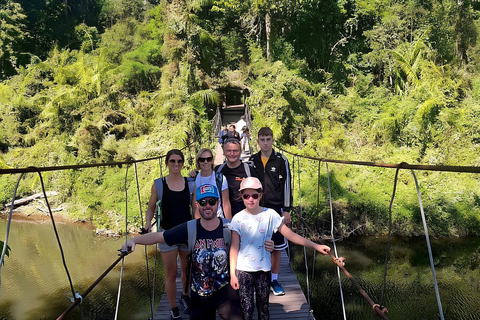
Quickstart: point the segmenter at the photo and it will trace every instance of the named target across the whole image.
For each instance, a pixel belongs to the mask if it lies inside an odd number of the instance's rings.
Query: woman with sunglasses
[[[271,240],[273,232],[278,231],[289,240],[297,244],[311,247],[325,255],[331,250],[328,246],[317,244],[293,232],[283,222],[283,218],[274,210],[259,206],[262,195],[262,185],[258,178],[248,177],[241,182],[239,190],[246,208],[235,215],[229,225],[232,231],[232,241],[230,249],[230,268],[231,284],[234,289],[239,289],[240,301],[245,320],[252,320],[254,311],[254,302],[257,307],[259,320],[269,320],[269,299],[271,275],[271,254],[260,245],[266,240]]]
[[[214,171],[214,159],[212,150],[208,148],[203,148],[196,154],[196,165],[199,172],[196,176],[195,181],[195,186],[198,187],[208,184],[217,186],[217,190],[222,194],[218,194],[219,203],[217,213],[217,217],[224,217],[230,220],[232,219],[231,210],[231,206],[229,196],[228,182],[226,178],[222,173]],[[196,218],[200,218],[196,205],[195,207],[194,216]],[[193,202],[197,201],[194,197]]]
[[[160,225],[157,227],[158,231],[168,230],[180,224],[192,219],[191,207],[193,207],[188,180],[180,174],[184,163],[184,155],[179,149],[173,149],[168,151],[165,159],[165,163],[168,169],[168,173],[165,177],[155,180],[151,190],[151,195],[146,214],[146,223],[145,228],[147,232],[150,232],[152,226],[151,221],[158,203],[161,208],[161,216],[157,219]],[[171,308],[171,319],[181,319],[176,300],[176,293],[177,256],[180,255],[181,268],[182,272],[181,279],[185,291],[188,246],[184,244],[168,246],[164,243],[159,243],[159,248],[165,268],[165,289]],[[181,296],[182,301],[187,301],[188,293],[183,292]]]

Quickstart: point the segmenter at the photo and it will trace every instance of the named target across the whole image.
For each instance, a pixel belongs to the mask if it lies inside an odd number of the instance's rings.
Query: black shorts
[[[288,243],[286,238],[279,232],[274,232],[272,236],[272,240],[274,241],[274,250],[278,250],[277,251],[286,249],[288,247]],[[283,216],[283,212],[282,207],[269,206],[265,206],[272,209],[273,209],[282,216]]]

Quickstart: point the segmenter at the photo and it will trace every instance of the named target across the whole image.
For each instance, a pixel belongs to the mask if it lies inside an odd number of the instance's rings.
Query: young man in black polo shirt
[[[264,207],[271,208],[277,211],[280,215],[284,217],[284,222],[288,227],[291,222],[290,212],[292,208],[293,197],[291,187],[291,177],[289,164],[287,158],[281,154],[273,150],[273,131],[268,127],[263,127],[258,132],[258,144],[261,150],[257,153],[251,156],[249,160],[257,168],[258,177],[262,183],[264,189],[263,202]],[[278,275],[281,258],[281,250],[285,249],[289,246],[286,240],[278,231],[272,236],[275,246],[271,256],[272,261],[271,275],[272,273],[271,290],[275,295],[284,295],[285,292],[278,280]]]

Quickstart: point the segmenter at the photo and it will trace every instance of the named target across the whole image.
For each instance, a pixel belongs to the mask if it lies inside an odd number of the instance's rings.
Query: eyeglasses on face
[[[213,156],[209,156],[211,157],[199,157],[198,160],[200,162],[211,162],[213,160]]]
[[[208,199],[203,199],[198,201],[199,205],[203,207],[207,205],[207,202],[210,206],[214,206],[217,202],[217,199],[215,198],[212,198]]]
[[[251,197],[256,200],[257,199],[259,198],[260,194],[261,193],[255,193],[253,194],[242,194],[242,198],[246,200],[247,200]]]
[[[182,165],[184,162],[184,160],[180,159],[179,160],[171,159],[170,158],[169,163],[175,164],[176,163],[180,165]]]

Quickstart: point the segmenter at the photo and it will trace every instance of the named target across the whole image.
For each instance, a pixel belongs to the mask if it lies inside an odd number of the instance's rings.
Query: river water
[[[440,313],[436,297],[425,237],[403,238],[392,238],[390,256],[386,281],[384,281],[385,259],[387,239],[383,237],[350,238],[336,243],[338,255],[347,258],[346,269],[374,302],[386,306],[389,311],[387,315],[389,319],[414,320],[438,320]],[[459,320],[468,320],[480,319],[480,238],[430,239],[444,319]],[[343,312],[340,289],[336,268],[330,257],[315,255],[315,263],[312,249],[306,248],[309,279],[307,288],[304,247],[292,246],[292,264],[305,292],[310,292],[310,301],[316,319],[343,319]],[[372,308],[365,298],[358,292],[352,282],[341,271],[341,278],[345,309],[346,319],[379,319],[373,313]],[[385,291],[382,297],[385,282]]]
[[[346,268],[374,302],[384,304],[389,310],[388,316],[391,320],[403,319],[437,320],[439,313],[428,256],[425,238],[393,238],[386,282],[386,290],[382,301],[386,239],[381,237],[348,238],[336,244],[339,255],[347,258]],[[13,220],[9,242],[12,251],[2,267],[0,301],[0,319],[55,319],[71,304],[67,297],[72,295],[50,219]],[[464,238],[460,239],[431,239],[439,290],[445,319],[480,319],[480,238]],[[93,229],[86,224],[59,221],[57,227],[65,255],[66,262],[75,290],[82,293],[115,261],[124,238],[119,239],[96,237]],[[316,319],[344,319],[336,269],[329,257],[317,255],[313,266],[313,250],[307,248],[310,300]],[[125,258],[122,286],[119,304],[118,319],[146,319],[150,317],[150,291],[147,278],[144,247],[140,246],[136,251]],[[65,319],[103,319],[114,319],[116,307],[121,265],[121,261],[91,292],[85,299],[80,308],[76,307]],[[376,319],[371,308],[347,278],[342,273],[342,285],[347,319]],[[307,293],[304,251],[302,247],[292,246],[292,264],[297,272],[297,276]],[[164,286],[163,266],[158,259],[155,300],[154,306],[158,305]],[[0,240],[5,239],[6,221],[0,218]],[[154,247],[150,246],[148,254],[150,269],[154,264]],[[150,281],[154,272],[150,272]]]
[[[10,256],[6,258],[1,274],[0,311],[0,319],[16,319],[20,320],[39,319],[55,319],[72,304],[67,297],[72,297],[72,292],[59,248],[50,219],[18,219],[18,217],[12,221],[8,245],[11,249]],[[125,239],[97,237],[92,227],[87,224],[55,221],[63,249],[68,270],[73,283],[74,290],[81,294],[111,266],[118,259],[118,251]],[[150,299],[151,285],[147,279],[146,263],[144,246],[139,246],[136,251],[125,257],[119,304],[118,319],[147,319],[151,316]],[[122,261],[86,296],[80,307],[76,307],[65,319],[115,319],[115,314]],[[154,312],[164,290],[163,264],[159,258],[157,265]],[[153,278],[154,258],[154,246],[150,246],[148,251],[150,272],[148,277]],[[0,221],[0,239],[4,242],[7,223],[4,216]]]

